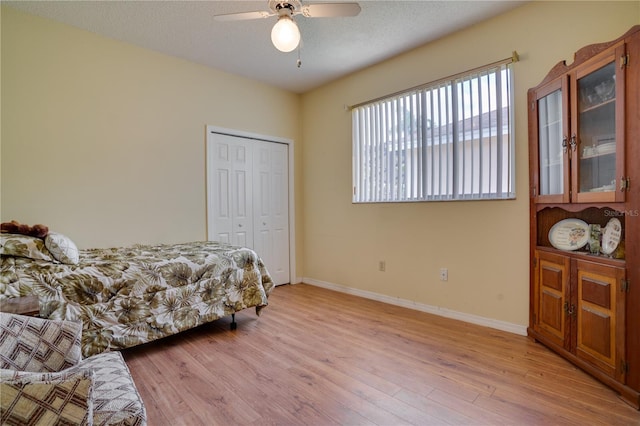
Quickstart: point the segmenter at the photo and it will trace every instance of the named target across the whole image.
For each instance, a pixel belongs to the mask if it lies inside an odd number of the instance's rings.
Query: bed
[[[124,349],[174,334],[223,317],[232,316],[232,328],[235,328],[235,313],[248,308],[255,308],[257,316],[268,303],[268,296],[274,287],[273,282],[262,261],[253,250],[210,241],[177,244],[143,245],[116,248],[79,250],[65,237],[52,232],[45,240],[24,235],[0,234],[2,241],[2,253],[0,267],[0,300],[34,294],[39,298],[40,316],[52,319],[83,320],[82,351],[85,357],[106,351]],[[49,244],[51,234],[59,241]]]

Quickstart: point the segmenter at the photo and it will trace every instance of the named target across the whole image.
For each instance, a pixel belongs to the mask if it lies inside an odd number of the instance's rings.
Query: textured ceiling
[[[303,93],[327,82],[376,63],[521,5],[525,1],[399,1],[357,0],[362,9],[357,17],[325,18],[308,19],[300,15],[295,18],[302,34],[302,46],[299,52],[283,53],[272,47],[269,33],[277,18],[226,22],[213,20],[213,15],[258,10],[268,10],[267,1],[226,0],[228,1],[3,1],[4,5],[90,31],[108,37],[254,79],[297,93]],[[303,66],[295,66],[299,53]],[[327,2],[306,0],[304,4]]]

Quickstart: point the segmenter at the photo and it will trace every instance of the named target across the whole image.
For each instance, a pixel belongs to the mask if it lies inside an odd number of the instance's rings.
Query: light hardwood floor
[[[174,336],[123,352],[147,409],[149,426],[180,425],[359,425],[639,425],[640,413],[625,403],[611,390],[540,345],[528,338],[311,286],[299,284],[276,287],[270,298],[270,304],[258,318],[253,309],[237,314],[238,330],[230,331],[228,318]]]

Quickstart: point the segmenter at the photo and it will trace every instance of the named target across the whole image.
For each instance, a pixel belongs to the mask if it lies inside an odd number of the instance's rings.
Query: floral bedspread
[[[84,357],[105,351],[126,348],[167,336],[220,318],[249,307],[256,307],[257,315],[268,303],[268,297],[274,285],[261,259],[252,250],[209,241],[169,245],[138,245],[122,248],[80,250],[80,263],[71,265],[11,256],[2,256],[0,267],[0,299],[36,293],[39,297],[41,316],[54,319],[83,320],[82,346]]]

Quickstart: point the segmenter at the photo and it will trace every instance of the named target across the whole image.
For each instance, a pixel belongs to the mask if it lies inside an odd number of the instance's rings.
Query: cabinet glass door
[[[540,195],[560,194],[564,193],[563,182],[562,109],[562,95],[560,89],[549,94],[538,101],[539,119],[539,147],[540,169]]]
[[[618,187],[623,174],[623,144],[623,115],[621,111],[623,102],[619,100],[617,94],[620,81],[624,76],[616,65],[615,56],[610,57],[576,74],[575,93],[577,97],[574,132],[570,140],[573,160],[572,181],[574,201],[583,202],[608,201],[624,201],[624,194]]]
[[[538,156],[537,202],[569,202],[568,157],[568,143],[567,138],[568,128],[567,109],[568,111],[566,91],[568,86],[565,79],[560,79],[548,85],[536,92],[537,112]]]

